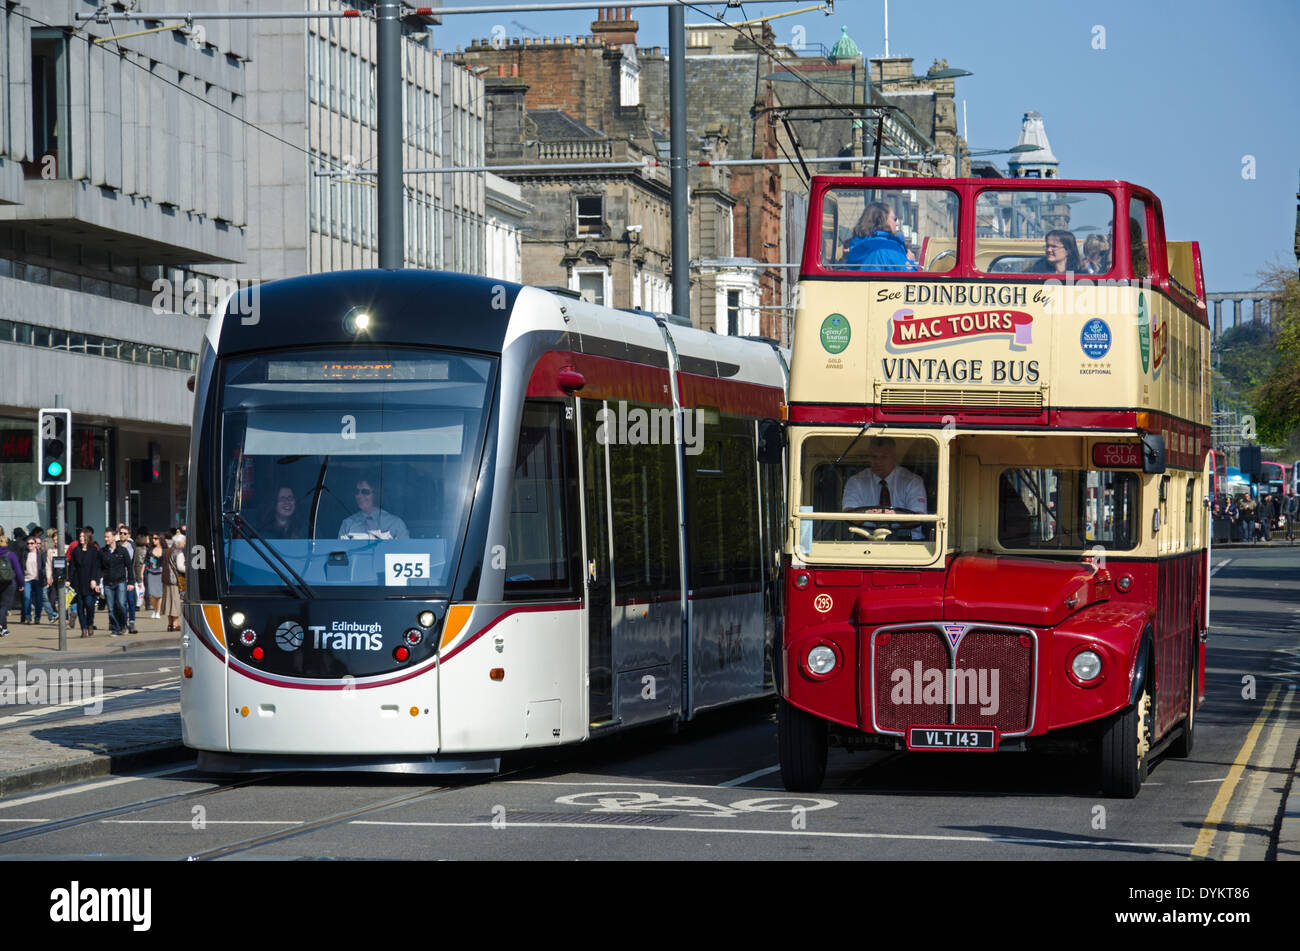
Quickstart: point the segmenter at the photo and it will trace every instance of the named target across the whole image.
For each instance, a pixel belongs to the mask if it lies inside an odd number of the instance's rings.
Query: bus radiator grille
[[[949,656],[941,633],[937,629],[892,630],[885,635],[877,635],[874,642],[873,678],[876,724],[880,729],[901,732],[910,724],[938,724],[948,722],[946,704],[915,702],[923,694],[915,682],[918,661],[922,672],[935,669],[944,670],[949,666]]]
[[[1033,646],[1021,643],[1022,635],[1012,632],[976,628],[966,633],[960,642],[956,660],[956,670],[968,686],[977,688],[962,690],[966,702],[955,704],[955,724],[996,728],[1001,734],[1027,731],[1030,723],[1033,676]],[[996,712],[982,713],[981,709],[992,709],[996,705]]]
[[[876,730],[901,733],[909,726],[946,724],[996,728],[1000,734],[1027,732],[1031,724],[1034,668],[1033,642],[1023,643],[1024,632],[976,628],[967,631],[960,641],[955,658],[948,648],[945,636],[937,627],[879,631],[873,637],[872,683]],[[934,671],[945,673],[951,670],[953,675],[943,677],[945,693],[951,683],[952,695],[937,703],[933,699]],[[926,702],[926,684],[931,684],[931,702]]]

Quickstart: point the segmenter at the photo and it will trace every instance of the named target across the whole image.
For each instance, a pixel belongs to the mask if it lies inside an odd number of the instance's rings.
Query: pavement
[[[48,719],[25,716],[21,706],[0,705],[0,798],[34,789],[120,773],[160,763],[178,761],[194,754],[182,745],[178,702],[170,701],[114,712],[107,709],[95,715],[82,710],[81,715],[52,724]],[[67,650],[59,652],[57,626],[46,621],[34,626],[15,622],[20,615],[11,613],[10,636],[0,640],[0,670],[14,669],[17,662],[55,664],[62,667],[93,668],[97,661],[131,650],[179,648],[179,633],[166,631],[166,619],[153,620],[148,612],[137,614],[137,634],[112,637],[106,625],[93,638],[82,639],[75,628],[67,629]],[[1292,775],[1278,846],[1279,859],[1300,860],[1300,771]],[[1214,546],[1215,553],[1228,549],[1289,546],[1284,538],[1267,543],[1222,543]],[[108,621],[104,612],[96,612],[99,623]]]
[[[75,716],[36,716],[37,709],[14,703],[12,694],[0,701],[0,798],[20,792],[118,773],[193,755],[182,745],[178,703],[173,692],[168,701],[116,710],[111,701],[96,715],[71,702],[65,707],[78,710]],[[9,614],[10,636],[0,640],[0,677],[7,670],[16,681],[19,662],[31,667],[37,664],[82,670],[100,668],[105,661],[130,651],[172,649],[179,655],[179,633],[166,631],[166,618],[154,620],[149,612],[137,613],[135,635],[110,636],[105,611],[96,611],[96,636],[84,640],[75,624],[67,628],[66,650],[60,652],[57,625],[44,618],[40,624],[21,624],[19,611]],[[117,692],[107,686],[104,694],[111,700]],[[135,692],[133,702],[140,701],[141,693]]]

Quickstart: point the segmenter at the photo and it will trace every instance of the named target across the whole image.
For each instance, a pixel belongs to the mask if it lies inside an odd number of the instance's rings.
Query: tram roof
[[[363,340],[412,345],[445,346],[489,352],[501,352],[512,307],[523,285],[495,279],[444,271],[372,269],[323,273],[275,281],[239,290],[211,319],[206,337],[220,355],[293,346],[337,344]],[[363,312],[370,316],[370,326],[364,334],[352,333],[344,326],[348,316]]]

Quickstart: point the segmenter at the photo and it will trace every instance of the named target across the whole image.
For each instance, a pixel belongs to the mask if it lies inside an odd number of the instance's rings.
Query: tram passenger
[[[1111,264],[1109,235],[1093,234],[1085,239],[1083,248],[1084,268],[1089,274],[1103,274],[1110,270]]]
[[[871,442],[868,455],[869,467],[849,478],[845,484],[841,511],[888,514],[925,514],[928,510],[927,496],[923,480],[913,472],[897,465],[897,451],[895,441],[889,437],[876,437]],[[916,525],[912,530],[912,538],[918,540],[924,539],[924,526]]]
[[[1048,232],[1044,239],[1044,256],[1033,263],[1027,273],[1047,273],[1064,274],[1068,272],[1081,272],[1082,264],[1076,240],[1072,232],[1065,230],[1053,230]]]
[[[355,498],[359,511],[342,522],[339,531],[340,538],[365,537],[381,539],[404,539],[410,537],[406,524],[402,519],[378,507],[377,495],[370,480],[362,479],[356,483]]]
[[[299,539],[305,536],[305,526],[297,508],[296,494],[290,486],[280,486],[277,490],[276,500],[272,511],[263,521],[263,533],[267,538],[286,539]]]
[[[899,234],[900,226],[894,210],[882,202],[869,203],[853,230],[853,235],[847,245],[844,263],[861,267],[882,270],[917,270],[918,266],[914,255],[908,248]]]

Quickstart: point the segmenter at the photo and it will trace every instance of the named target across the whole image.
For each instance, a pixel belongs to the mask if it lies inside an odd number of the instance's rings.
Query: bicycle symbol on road
[[[727,804],[714,803],[701,797],[681,795],[673,796],[661,796],[655,793],[624,791],[602,791],[578,793],[559,797],[555,801],[560,804],[596,807],[587,811],[594,813],[672,813],[684,815],[723,818],[731,818],[748,813],[795,813],[801,809],[804,813],[832,808],[839,804],[833,800],[809,797],[764,797],[741,800]]]

